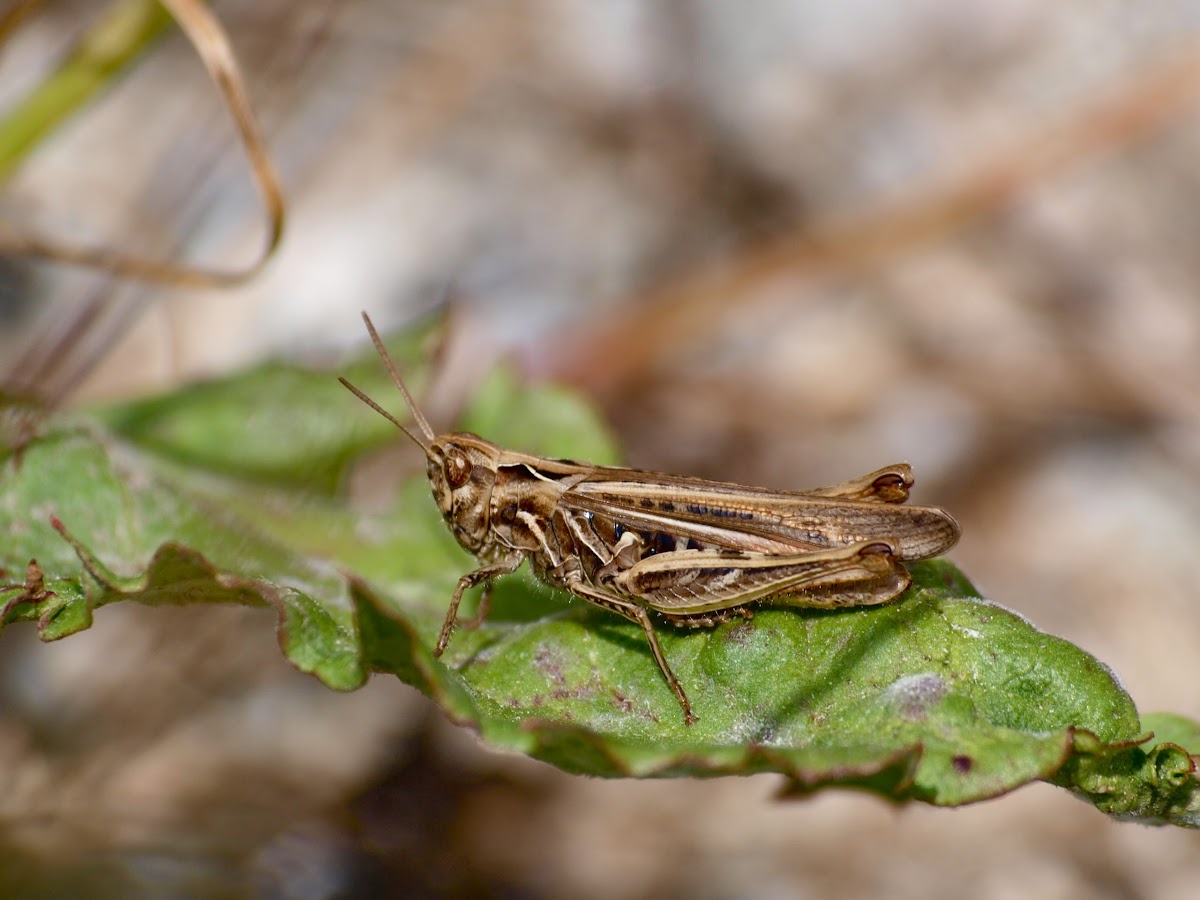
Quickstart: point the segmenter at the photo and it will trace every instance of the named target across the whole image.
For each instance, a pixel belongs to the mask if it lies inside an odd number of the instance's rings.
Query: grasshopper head
[[[367,315],[363,312],[363,318],[373,342],[414,416],[420,433],[412,431],[344,378],[338,380],[361,400],[394,424],[422,449],[427,458],[427,472],[435,500],[452,533],[465,549],[477,555],[489,555],[489,507],[498,469],[499,448],[473,434],[461,433],[436,436],[402,381],[396,367]]]
[[[491,496],[497,475],[497,447],[469,432],[439,436],[431,442],[427,455],[427,471],[434,498],[449,528],[463,548],[479,556],[488,543]]]

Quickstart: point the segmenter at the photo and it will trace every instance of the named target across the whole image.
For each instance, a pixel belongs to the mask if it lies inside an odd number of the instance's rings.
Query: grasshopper
[[[470,433],[435,434],[412,397],[365,311],[362,315],[370,337],[420,429],[417,434],[344,378],[338,380],[361,400],[398,427],[424,451],[433,496],[452,534],[481,564],[458,580],[433,653],[440,657],[450,638],[465,590],[485,585],[471,628],[480,624],[487,614],[492,579],[514,572],[527,558],[539,579],[640,625],[661,672],[679,702],[688,726],[696,721],[686,693],[667,662],[655,632],[654,615],[675,626],[711,627],[737,616],[749,619],[753,603],[829,608],[882,604],[899,596],[911,582],[903,562],[940,556],[957,542],[961,530],[953,517],[938,507],[903,506],[915,481],[907,463],[889,466],[848,482],[806,491],[783,491],[660,473],[544,458],[508,450]]]

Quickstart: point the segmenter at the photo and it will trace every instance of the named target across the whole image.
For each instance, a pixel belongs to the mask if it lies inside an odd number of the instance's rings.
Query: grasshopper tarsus
[[[440,657],[448,646],[464,591],[485,584],[475,617],[460,624],[476,627],[487,614],[492,579],[513,572],[527,558],[540,579],[638,624],[689,725],[696,721],[689,699],[661,649],[651,616],[657,614],[673,625],[712,627],[735,615],[752,616],[749,604],[762,603],[827,608],[881,604],[897,598],[911,582],[904,562],[941,555],[956,543],[960,532],[955,520],[940,508],[905,505],[914,480],[908,464],[896,464],[843,483],[805,491],[778,491],[637,470],[542,458],[507,450],[467,432],[436,435],[417,407],[368,317],[363,315],[371,338],[418,425],[415,432],[344,379],[340,379],[357,397],[404,431],[424,452],[434,500],[456,540],[482,564],[459,578],[433,652]]]

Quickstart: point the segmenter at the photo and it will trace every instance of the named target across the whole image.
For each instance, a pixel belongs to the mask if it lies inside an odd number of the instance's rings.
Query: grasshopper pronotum
[[[630,469],[543,458],[507,450],[471,433],[435,434],[409,393],[367,314],[362,315],[372,340],[421,431],[415,433],[342,377],[341,384],[407,434],[425,453],[433,496],[455,539],[481,563],[458,580],[434,652],[440,656],[449,641],[464,591],[485,584],[474,625],[486,616],[491,580],[514,571],[528,558],[538,578],[640,625],[657,663],[678,700],[688,725],[695,721],[688,698],[662,652],[654,629],[652,613],[677,626],[704,627],[751,614],[748,605],[758,603],[827,608],[880,604],[896,598],[911,582],[903,562],[940,556],[957,542],[961,530],[952,516],[937,507],[903,506],[914,480],[908,464],[893,465],[845,483],[806,491],[782,491]]]

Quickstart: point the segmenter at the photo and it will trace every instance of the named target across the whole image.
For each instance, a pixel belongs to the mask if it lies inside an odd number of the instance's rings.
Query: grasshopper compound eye
[[[446,480],[451,489],[456,489],[465,485],[470,478],[472,470],[472,463],[462,451],[452,448],[447,453],[444,466]]]

